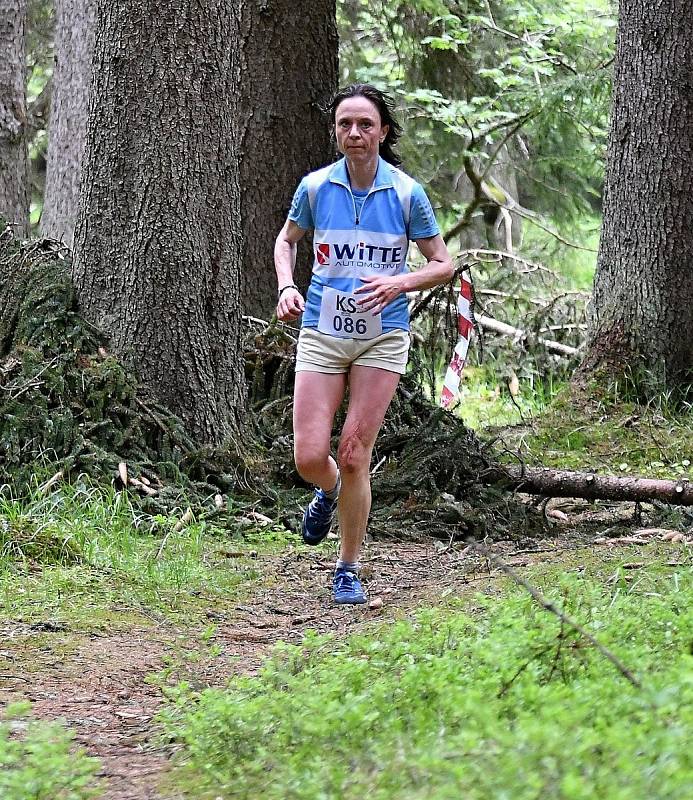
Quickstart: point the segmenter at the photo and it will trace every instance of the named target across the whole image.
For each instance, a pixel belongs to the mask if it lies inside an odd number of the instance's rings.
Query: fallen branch
[[[141,480],[130,476],[128,479],[128,485],[129,485],[137,489],[144,494],[151,497],[158,495],[158,491],[145,483]]]
[[[666,541],[676,544],[682,543],[686,545],[693,544],[693,539],[689,539],[683,532],[662,528],[647,528],[634,531],[633,535],[611,538],[603,537],[599,537],[593,540],[593,544],[603,545],[625,544],[646,545],[656,539],[662,541]]]
[[[594,637],[589,631],[562,611],[552,602],[548,600],[533,586],[526,580],[519,575],[503,560],[475,541],[469,540],[469,546],[485,558],[494,563],[499,569],[510,577],[519,585],[526,589],[531,596],[541,607],[557,616],[563,624],[572,628],[589,641],[602,655],[606,657],[631,684],[637,688],[642,688],[642,684],[636,676],[621,662],[619,658]]]
[[[490,263],[500,263],[503,259],[507,259],[524,266],[526,270],[521,270],[519,274],[530,274],[534,272],[540,272],[556,277],[556,272],[542,263],[530,260],[508,251],[494,249],[474,248],[463,251],[458,258],[464,262],[467,267],[473,266],[477,263],[487,264]],[[582,292],[575,291],[570,293],[577,294],[586,294]]]
[[[64,476],[64,470],[60,470],[38,487],[38,494],[42,495],[46,494],[53,486],[63,480]]]
[[[478,315],[474,318],[481,328],[510,337],[517,341],[521,341],[526,338],[527,332],[485,315]],[[547,349],[548,351],[561,356],[569,357],[578,354],[578,349],[574,347],[541,337],[537,337],[536,341]]]
[[[538,467],[524,467],[508,466],[502,468],[494,467],[488,470],[481,476],[484,483],[491,484],[501,484],[516,491],[553,497],[567,497],[593,500],[634,501],[638,502],[658,500],[667,504],[686,506],[693,505],[693,486],[686,480],[672,480],[656,479],[634,476],[621,477],[611,476],[599,476],[591,473],[551,469]]]

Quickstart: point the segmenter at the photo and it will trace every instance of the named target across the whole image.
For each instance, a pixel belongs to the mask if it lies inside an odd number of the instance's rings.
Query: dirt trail
[[[0,681],[0,705],[22,699],[32,701],[32,715],[44,719],[61,721],[75,732],[77,741],[92,755],[99,757],[109,800],[152,800],[158,796],[155,790],[158,777],[167,767],[166,755],[151,748],[148,742],[153,717],[160,703],[160,689],[145,682],[146,676],[162,667],[162,658],[166,651],[166,639],[155,629],[134,628],[125,633],[98,635],[86,635],[64,629],[8,623],[0,626],[3,655],[17,661],[14,676],[5,673]],[[39,633],[44,644],[33,652],[33,663],[24,671],[29,649]],[[61,652],[61,645],[67,633],[71,645],[67,652]]]
[[[48,624],[0,623],[0,655],[9,666],[0,677],[0,706],[17,699],[32,700],[32,714],[44,719],[59,719],[74,731],[79,744],[101,761],[106,800],[180,800],[175,794],[160,795],[158,785],[168,768],[170,752],[156,743],[154,717],[162,702],[161,688],[146,679],[172,660],[180,665],[172,679],[182,676],[200,686],[223,684],[231,673],[253,674],[276,641],[300,642],[307,629],[343,636],[369,622],[390,620],[425,602],[433,603],[466,585],[482,591],[494,586],[499,573],[489,573],[488,566],[462,552],[463,547],[446,548],[436,541],[420,544],[378,543],[367,546],[362,573],[371,599],[381,598],[381,608],[332,606],[329,585],[334,563],[314,551],[291,550],[282,555],[259,557],[258,570],[264,576],[250,590],[249,597],[222,612],[210,607],[207,616],[216,629],[211,639],[203,643],[200,630],[185,631],[163,622],[110,634],[84,634]],[[551,560],[550,552],[527,555],[517,551],[517,543],[497,546],[518,566],[540,559]],[[29,641],[40,633],[43,647],[30,649]],[[221,654],[204,656],[210,644],[218,645]],[[544,543],[550,551],[557,543]]]

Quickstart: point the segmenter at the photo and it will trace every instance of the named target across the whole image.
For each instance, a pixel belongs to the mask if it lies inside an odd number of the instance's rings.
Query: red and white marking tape
[[[454,350],[452,358],[447,370],[441,395],[440,403],[443,408],[448,408],[456,397],[458,393],[461,376],[466,360],[471,335],[474,329],[472,314],[472,284],[461,275],[460,282],[460,292],[457,305],[458,328],[459,338]]]

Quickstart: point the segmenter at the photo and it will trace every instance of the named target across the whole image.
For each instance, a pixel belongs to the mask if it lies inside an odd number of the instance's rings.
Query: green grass
[[[636,689],[585,640],[539,608],[521,590],[507,589],[501,597],[478,597],[473,609],[463,607],[421,612],[414,621],[404,621],[340,642],[315,635],[300,647],[280,646],[258,677],[233,680],[227,690],[207,690],[197,694],[181,685],[165,720],[171,737],[184,745],[178,779],[194,798],[262,798],[266,800],[321,800],[345,796],[384,800],[555,800],[686,800],[693,795],[693,756],[689,746],[693,731],[693,594],[689,559],[680,568],[653,561],[635,581],[622,569],[606,585],[553,570],[542,577],[543,590],[586,626],[639,676],[644,688]]]
[[[617,390],[607,395],[597,390],[584,398],[563,389],[531,421],[531,425],[514,435],[509,431],[504,435],[508,444],[517,448],[526,463],[566,469],[587,469],[610,474],[639,474],[657,478],[677,479],[681,477],[693,479],[693,445],[689,434],[693,423],[692,407],[675,407],[667,404],[665,399],[645,405],[622,399]]]
[[[59,724],[39,722],[28,716],[28,704],[16,704],[7,708],[0,720],[0,797],[4,800],[87,800],[101,795],[97,774],[100,768],[97,760],[86,756],[83,750],[74,747],[73,736]]]
[[[258,575],[251,551],[261,549],[257,541],[240,539],[232,533],[195,520],[175,530],[181,515],[166,517],[144,515],[132,506],[127,495],[77,482],[43,497],[38,491],[33,498],[22,500],[0,498],[0,617],[20,618],[27,622],[57,618],[91,629],[104,626],[131,625],[138,615],[154,614],[167,619],[201,619],[206,609],[234,601]]]
[[[518,396],[513,397],[508,390],[507,386],[489,382],[485,369],[481,367],[467,366],[464,371],[459,394],[459,405],[455,407],[455,412],[469,428],[479,431],[492,426],[501,427],[519,424],[541,413],[550,402],[554,391],[553,384],[544,384],[538,381],[520,380]]]

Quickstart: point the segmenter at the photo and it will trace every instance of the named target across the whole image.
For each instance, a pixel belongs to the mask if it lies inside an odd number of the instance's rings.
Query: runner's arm
[[[297,244],[304,235],[306,231],[291,220],[287,220],[276,239],[274,251],[274,260],[278,283],[278,291],[287,286],[291,286],[294,282],[293,276],[296,259]],[[287,322],[296,320],[304,310],[305,302],[299,290],[295,288],[288,288],[283,291],[278,299],[277,310],[277,316],[280,321]]]
[[[448,281],[454,276],[454,268],[445,243],[440,235],[416,240],[416,244],[427,261],[426,266],[413,272],[390,276],[375,276],[362,278],[363,286],[356,290],[356,294],[364,293],[364,297],[360,302],[361,306],[375,313],[379,313],[400,294],[435,287]]]
[[[451,280],[454,274],[454,267],[446,245],[441,234],[432,237],[416,240],[416,245],[427,261],[426,266],[420,269],[401,276],[405,279],[403,291],[408,292],[435,287]]]

